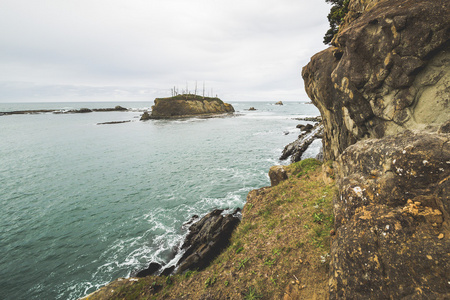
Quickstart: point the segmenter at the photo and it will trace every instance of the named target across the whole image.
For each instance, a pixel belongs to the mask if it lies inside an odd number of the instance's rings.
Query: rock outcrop
[[[288,174],[284,166],[278,165],[271,167],[268,174],[270,179],[271,185],[272,187],[277,185],[288,178]]]
[[[296,162],[301,160],[303,154],[308,148],[314,140],[318,139],[323,137],[323,126],[321,123],[317,123],[317,124],[313,126],[309,124],[304,127],[302,132],[295,141],[285,146],[279,159],[284,160],[290,157],[291,162]]]
[[[132,273],[132,277],[145,277],[151,275],[162,275],[167,276],[176,273],[182,273],[188,270],[200,270],[208,266],[213,259],[228,245],[231,235],[233,231],[239,223],[241,218],[240,210],[239,208],[228,214],[223,214],[224,209],[216,209],[212,211],[199,220],[196,214],[182,227],[187,228],[189,232],[185,238],[182,245],[179,250],[184,252],[181,257],[175,265],[163,265],[152,261],[147,268]]]
[[[334,169],[338,182],[338,194],[334,201],[335,233],[331,247],[330,299],[450,299],[450,226],[449,222],[450,210],[450,104],[450,2],[445,0],[350,0],[348,14],[332,42],[333,46],[315,55],[302,72],[307,93],[322,114],[324,127],[323,145],[325,160],[335,160]]]
[[[196,116],[221,114],[234,112],[233,106],[224,102],[218,98],[211,98],[192,95],[178,95],[178,96],[167,98],[157,98],[154,100],[155,104],[152,108],[150,119],[159,119],[176,118]]]
[[[350,145],[364,138],[379,138],[409,129],[436,129],[447,120],[450,113],[449,97],[450,87],[450,17],[450,3],[445,0],[403,0],[389,1],[351,0],[349,6],[350,11],[338,34],[333,41],[333,46],[313,56],[310,63],[302,70],[306,91],[313,102],[319,109],[324,119],[325,133],[324,143],[325,159],[335,159]]]
[[[450,299],[450,222],[450,134],[427,133],[406,131],[400,134],[380,139],[370,139],[359,142],[347,148],[337,161],[339,193],[334,204],[336,236],[332,243],[330,293],[331,299]]]
[[[187,270],[203,269],[208,266],[211,261],[228,245],[231,234],[240,221],[240,209],[236,209],[232,214],[223,215],[223,210],[216,209],[208,214],[199,221],[189,227],[189,233],[180,249],[185,251],[178,263],[177,273],[181,273]]]

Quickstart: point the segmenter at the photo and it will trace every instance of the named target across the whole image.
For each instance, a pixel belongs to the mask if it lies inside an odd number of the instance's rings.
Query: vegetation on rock
[[[290,177],[274,187],[267,187],[250,192],[243,210],[243,218],[231,238],[230,246],[221,254],[204,271],[190,271],[172,276],[148,276],[144,278],[118,279],[87,298],[89,299],[227,299],[280,299],[287,295],[293,299],[308,298],[327,299],[330,234],[333,227],[332,200],[335,192],[333,183],[325,184],[321,178],[321,163],[313,159],[308,159],[285,167]]]
[[[330,25],[330,27],[326,33],[323,40],[324,44],[330,44],[332,40],[337,33],[340,25],[343,22],[344,18],[348,12],[348,7],[350,0],[324,0],[328,3],[333,4],[327,17]]]

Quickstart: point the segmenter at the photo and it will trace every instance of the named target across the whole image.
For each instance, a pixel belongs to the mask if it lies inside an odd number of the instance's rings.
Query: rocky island
[[[151,114],[144,114],[141,120],[154,119],[164,119],[179,118],[197,116],[209,116],[234,112],[233,106],[224,102],[218,98],[204,97],[198,95],[188,94],[184,94],[166,98],[156,98],[154,101],[155,105],[152,108]]]
[[[273,167],[270,171],[271,186],[251,191],[242,212],[242,218],[231,236],[229,244],[203,271],[189,270],[173,276],[147,276],[143,278],[118,279],[91,295],[89,299],[153,298],[158,299],[429,299],[450,299],[450,105],[450,2],[446,0],[343,0],[347,13],[329,48],[313,56],[302,72],[306,90],[314,105],[318,107],[322,115],[324,163],[313,159],[301,160],[290,165]]]

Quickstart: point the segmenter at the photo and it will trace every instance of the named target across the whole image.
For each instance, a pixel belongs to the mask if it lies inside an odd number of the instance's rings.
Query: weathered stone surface
[[[336,163],[338,176],[339,194],[334,203],[336,235],[332,242],[330,292],[330,299],[450,299],[450,241],[448,237],[450,233],[450,134],[442,134],[406,131],[395,136],[361,141],[347,148]]]
[[[229,239],[234,229],[240,223],[240,209],[236,209],[233,213],[226,215],[222,215],[223,210],[216,209],[205,216],[199,221],[190,226],[189,233],[186,237],[181,249],[186,251],[178,263],[177,273],[181,273],[187,270],[203,269],[220,253],[229,242]]]
[[[275,186],[279,184],[281,182],[287,179],[288,179],[288,175],[284,167],[284,166],[277,165],[271,167],[268,174],[271,182],[271,186]]]
[[[150,118],[155,119],[177,118],[201,115],[221,114],[234,112],[233,106],[224,102],[218,98],[203,98],[199,96],[187,95],[185,99],[182,95],[170,98],[155,98],[155,104],[152,108]]]
[[[302,73],[308,95],[319,109],[324,119],[325,135],[324,141],[325,159],[335,159],[348,146],[364,138],[378,138],[410,129],[425,129],[436,130],[450,115],[449,95],[450,91],[450,2],[446,0],[404,0],[386,1],[352,0],[349,5],[350,13],[333,42],[333,46],[313,56],[310,63],[304,68]]]

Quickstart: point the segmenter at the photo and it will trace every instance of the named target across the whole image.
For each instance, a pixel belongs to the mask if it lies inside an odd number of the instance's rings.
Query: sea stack
[[[220,114],[231,113],[235,111],[232,105],[225,103],[217,97],[213,98],[200,96],[191,94],[188,95],[184,94],[166,98],[156,98],[154,101],[155,104],[152,108],[150,119],[162,119],[179,118],[197,116],[208,116]]]

